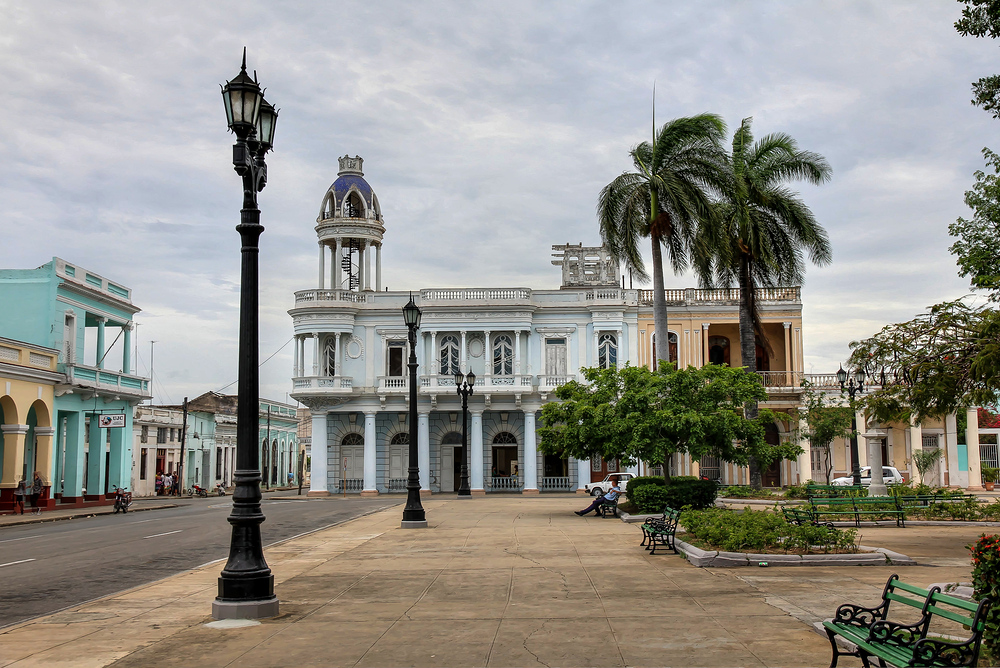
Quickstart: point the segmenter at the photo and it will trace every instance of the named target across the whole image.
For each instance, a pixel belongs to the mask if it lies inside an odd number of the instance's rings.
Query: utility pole
[[[152,340],[150,342],[150,362],[149,369],[150,377],[149,381],[150,399],[150,405],[153,406],[153,396],[154,392],[153,381],[153,345],[158,341]]]
[[[184,458],[186,447],[186,432],[188,408],[188,399],[186,396],[183,401],[183,414],[181,436],[181,447],[178,476],[179,481],[178,490],[178,496],[182,495],[184,490],[184,486],[186,482],[186,476],[184,472]]]
[[[262,472],[264,476],[265,486],[269,491],[270,481],[270,476],[269,469],[273,466],[273,462],[270,461],[271,446],[270,441],[270,423],[271,407],[269,403],[267,414],[267,419],[266,436],[263,457],[263,461],[264,463]]]

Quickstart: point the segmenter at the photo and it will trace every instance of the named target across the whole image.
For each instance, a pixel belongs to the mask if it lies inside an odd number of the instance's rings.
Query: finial
[[[244,45],[243,52],[241,70],[244,71],[246,70],[246,48]]]

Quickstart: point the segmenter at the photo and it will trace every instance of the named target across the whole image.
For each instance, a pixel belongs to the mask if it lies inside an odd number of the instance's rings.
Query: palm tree
[[[687,268],[689,256],[693,256],[700,274],[710,272],[710,265],[697,262],[704,255],[691,250],[700,221],[712,215],[712,204],[705,189],[723,187],[725,156],[721,144],[726,131],[725,122],[716,114],[702,114],[667,122],[654,134],[653,143],[642,142],[631,149],[630,153],[637,172],[624,172],[601,190],[597,207],[602,240],[612,256],[640,280],[649,280],[638,243],[641,237],[649,237],[652,247],[654,328],[661,343],[660,351],[669,351],[661,245],[666,248],[674,272]]]
[[[831,261],[831,247],[826,232],[800,198],[784,184],[790,180],[801,179],[817,185],[830,179],[831,168],[822,155],[799,150],[794,139],[784,133],[769,134],[755,141],[751,129],[752,118],[745,118],[734,135],[724,187],[717,191],[719,198],[713,223],[699,229],[700,246],[712,249],[715,276],[724,285],[738,284],[740,291],[740,347],[742,364],[751,373],[756,372],[756,339],[765,347],[769,344],[763,334],[756,296],[756,288],[800,284],[804,275],[804,251],[815,265],[825,265]],[[760,486],[760,468],[751,461],[751,485]],[[747,406],[748,418],[757,415],[757,405]]]

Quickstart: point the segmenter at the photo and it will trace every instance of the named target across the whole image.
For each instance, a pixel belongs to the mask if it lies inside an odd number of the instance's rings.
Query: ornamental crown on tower
[[[353,174],[363,176],[363,159],[359,156],[351,157],[345,154],[345,156],[339,158],[339,170],[338,175]]]

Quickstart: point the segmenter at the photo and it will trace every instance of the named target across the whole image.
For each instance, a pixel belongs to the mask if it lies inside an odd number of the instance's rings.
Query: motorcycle
[[[218,496],[226,496],[226,490],[224,486],[220,483],[217,483],[215,489],[216,492]]]
[[[194,484],[192,489],[192,493],[200,497],[208,497],[208,491],[204,488],[199,485]]]
[[[120,511],[123,513],[127,513],[132,503],[132,494],[123,488],[115,487],[114,498],[114,514],[116,514]]]

